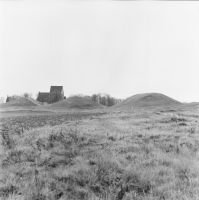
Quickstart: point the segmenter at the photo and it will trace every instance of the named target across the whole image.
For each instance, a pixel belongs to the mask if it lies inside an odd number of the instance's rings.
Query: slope
[[[89,99],[82,97],[70,97],[66,99],[55,103],[50,105],[46,106],[47,109],[59,110],[70,109],[102,109],[106,107],[93,101]]]
[[[29,107],[36,106],[40,105],[39,102],[38,102],[35,100],[34,99],[21,97],[21,98],[13,100],[12,100],[9,102],[5,103],[1,105],[1,108],[12,108],[16,107],[25,108]]]
[[[42,103],[38,101],[31,98],[27,98],[28,100],[35,104],[39,106],[40,105],[42,105]]]
[[[187,109],[185,108],[190,109],[199,109],[199,102],[194,102],[186,104],[185,104],[181,107],[184,108]]]
[[[181,102],[179,102],[165,95],[158,93],[146,93],[142,94],[137,94],[128,98],[122,102],[113,106],[112,108],[118,108],[122,109],[133,108],[139,108],[156,107],[163,107],[168,106],[181,105]]]

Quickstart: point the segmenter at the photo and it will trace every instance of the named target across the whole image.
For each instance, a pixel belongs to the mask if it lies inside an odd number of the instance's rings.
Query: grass
[[[102,105],[89,99],[82,97],[70,97],[66,99],[47,106],[46,109],[51,110],[49,109],[61,110],[65,110],[67,111],[69,109],[102,109],[106,107]]]
[[[31,116],[32,120],[27,116],[1,119],[1,126],[5,131],[1,131],[0,156],[0,198],[3,200],[64,200],[68,199],[103,200],[158,200],[191,199],[195,200],[199,199],[199,135],[191,131],[197,122],[193,119],[184,117],[176,118],[158,113],[129,110],[99,114],[95,113],[71,114],[70,116],[62,114],[58,116],[52,115],[45,115]],[[24,128],[23,132],[13,128],[20,124],[22,118],[28,129]],[[45,119],[47,123],[40,124]]]

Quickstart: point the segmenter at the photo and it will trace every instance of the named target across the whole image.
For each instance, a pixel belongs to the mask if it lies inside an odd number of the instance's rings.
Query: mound
[[[186,108],[194,108],[192,109],[196,108],[194,109],[199,109],[199,102],[194,102],[186,104],[183,106]]]
[[[55,103],[54,104],[48,105],[48,109],[59,109],[57,110],[64,109],[102,109],[106,107],[93,101],[89,99],[82,97],[70,97],[66,99]]]
[[[35,104],[39,106],[40,105],[42,105],[42,103],[38,101],[31,98],[27,98],[28,100]]]
[[[113,106],[112,108],[128,109],[129,108],[139,108],[156,107],[163,107],[168,106],[181,105],[181,103],[169,97],[159,93],[146,93],[142,94],[138,94],[128,98],[122,102]]]
[[[182,104],[184,105],[180,106],[181,109],[186,110],[198,110],[199,112],[199,102],[191,102],[193,103]]]
[[[35,100],[31,98],[25,98],[21,97],[21,98],[13,100],[12,100],[9,102],[5,103],[1,105],[1,108],[15,108],[13,107],[20,108],[18,107],[22,108],[25,108],[35,106],[37,106],[41,104]]]

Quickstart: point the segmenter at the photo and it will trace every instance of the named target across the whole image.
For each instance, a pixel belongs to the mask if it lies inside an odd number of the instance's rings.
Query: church
[[[37,101],[41,102],[45,104],[45,103],[49,104],[50,103],[55,103],[55,102],[63,100],[65,97],[64,98],[64,93],[63,86],[51,86],[50,91],[51,92],[39,92],[37,99]]]

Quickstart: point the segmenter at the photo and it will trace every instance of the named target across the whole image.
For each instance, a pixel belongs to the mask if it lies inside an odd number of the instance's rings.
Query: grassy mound
[[[64,110],[65,109],[101,109],[106,107],[104,106],[99,104],[89,99],[81,97],[70,97],[62,101],[58,102],[55,103],[48,106],[47,108],[52,109]]]
[[[187,109],[199,109],[199,102],[192,102],[194,103],[190,103],[182,105],[182,108]]]
[[[21,108],[25,108],[35,106],[41,105],[40,102],[37,101],[31,98],[25,98],[21,97],[21,98],[13,100],[9,102],[5,103],[1,105],[1,108],[15,108],[13,107],[19,108],[19,107]]]
[[[32,98],[27,98],[28,100],[37,105],[42,105],[42,103]]]
[[[122,108],[120,109],[135,108],[158,107],[172,106],[176,105],[180,105],[181,103],[169,97],[159,93],[146,93],[144,94],[138,94],[131,97],[130,97],[122,102],[112,107],[113,108]]]

